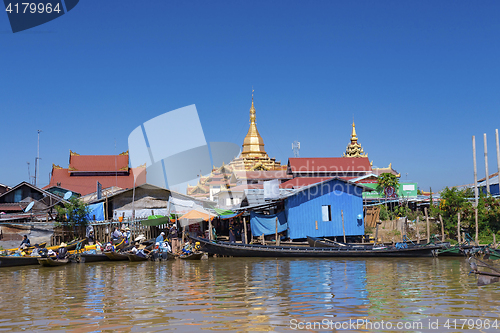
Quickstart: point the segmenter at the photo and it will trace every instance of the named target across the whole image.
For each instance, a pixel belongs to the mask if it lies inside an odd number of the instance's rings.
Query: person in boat
[[[188,241],[187,241],[184,246],[182,250],[183,253],[188,254],[192,253],[192,248],[193,250],[191,243]]]
[[[115,248],[112,243],[108,242],[110,243],[106,243],[105,247],[105,251],[108,252],[114,252],[115,250]]]
[[[19,247],[19,249],[24,249],[31,246],[30,241],[31,240],[29,240],[27,235],[25,235],[24,234],[23,239]]]
[[[40,255],[40,248],[39,244],[35,244],[34,247],[35,247],[32,251],[30,255],[33,257],[41,256]]]
[[[64,243],[61,243],[58,249],[57,254],[57,259],[65,259],[68,255],[68,251],[66,247],[68,245],[63,242]]]
[[[179,251],[180,246],[178,237],[178,233],[176,224],[172,224],[174,225],[170,228],[170,237],[172,244],[172,252],[175,253],[178,251]]]
[[[141,247],[141,245],[137,244],[129,251],[129,252],[138,256],[146,258],[150,252],[151,251],[146,250],[146,249]]]
[[[95,239],[94,235],[94,231],[92,230],[90,230],[88,236],[88,241],[89,245],[94,245]]]
[[[163,232],[161,232],[159,236],[156,238],[155,243],[160,243],[164,241],[164,237],[165,233]]]
[[[165,241],[163,242],[161,242],[160,245],[159,249],[161,253],[171,252],[172,249],[171,248],[169,243]]]
[[[235,243],[236,241],[236,233],[235,226],[232,220],[229,224],[229,242],[231,243]]]
[[[115,226],[115,229],[112,234],[112,240],[115,241],[116,241],[120,240],[123,236],[122,231],[121,233],[117,226],[116,228]]]
[[[129,244],[131,239],[131,231],[129,227],[126,227],[125,230],[124,236],[126,240],[126,243]]]

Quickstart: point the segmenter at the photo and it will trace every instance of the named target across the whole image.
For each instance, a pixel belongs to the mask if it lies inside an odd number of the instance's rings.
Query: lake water
[[[500,319],[500,298],[499,283],[477,288],[475,277],[466,275],[470,270],[464,258],[375,259],[275,259],[251,258],[211,258],[197,262],[177,260],[166,262],[117,262],[74,264],[58,267],[16,267],[0,269],[1,293],[0,331],[101,332],[154,332],[171,331],[182,332],[215,331],[241,332],[254,331],[332,331],[343,326],[354,331],[389,331],[389,322],[393,331],[450,332],[471,331],[467,325],[473,322],[474,328]],[[500,331],[499,322],[498,328],[485,331]],[[469,321],[462,329],[465,318]]]

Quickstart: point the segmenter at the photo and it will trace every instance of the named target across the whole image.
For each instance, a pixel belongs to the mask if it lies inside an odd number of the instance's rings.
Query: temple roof
[[[128,153],[123,153],[119,155],[80,155],[71,151],[70,150],[69,169],[72,172],[107,172],[124,171],[128,171],[128,167],[129,159]],[[60,166],[54,166],[54,168],[61,168]]]
[[[346,151],[343,155],[343,157],[367,157],[367,153],[364,153],[363,149],[359,143],[357,141],[358,139],[356,133],[355,127],[355,123],[353,121],[352,126],[351,141],[349,145],[347,146]]]
[[[264,148],[264,142],[257,129],[256,122],[256,111],[254,105],[253,96],[252,92],[252,102],[250,110],[250,126],[246,136],[245,135],[244,141],[242,146],[243,148],[241,155],[243,157],[260,157],[269,158]]]

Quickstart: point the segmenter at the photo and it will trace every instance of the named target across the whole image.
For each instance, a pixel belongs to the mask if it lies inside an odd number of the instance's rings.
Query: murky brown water
[[[217,331],[293,331],[313,325],[309,331],[331,331],[340,325],[368,320],[373,324],[384,322],[413,324],[415,329],[398,329],[398,331],[451,332],[467,331],[467,325],[461,330],[462,319],[500,321],[500,284],[477,288],[475,276],[467,276],[469,269],[465,259],[444,258],[400,259],[280,259],[242,258],[212,258],[200,262],[176,261],[159,263],[149,262],[134,263],[122,262],[75,264],[61,267],[0,268],[1,291],[0,296],[0,331],[103,332],[119,331],[128,332],[157,332],[166,331],[193,332],[206,330]],[[370,331],[387,331],[387,326],[372,326]],[[361,331],[371,327],[363,326],[349,326],[354,331]],[[444,328],[447,319],[457,327]],[[436,329],[429,328],[437,319],[440,326]]]

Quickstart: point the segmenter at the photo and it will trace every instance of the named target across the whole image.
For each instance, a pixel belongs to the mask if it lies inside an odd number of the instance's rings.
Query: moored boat
[[[49,257],[47,258],[40,258],[42,257],[38,258],[38,263],[43,266],[58,266],[65,265],[71,262],[70,261],[70,260],[66,258],[67,259],[54,259]]]
[[[117,261],[122,261],[129,260],[127,255],[122,253],[116,252],[103,252],[110,260]]]
[[[110,261],[111,259],[103,253],[99,254],[83,253],[79,255],[81,258],[81,262],[95,262]]]
[[[198,252],[194,252],[187,254],[183,254],[179,256],[180,259],[189,260],[200,260],[204,254],[205,253],[200,251]]]
[[[20,256],[0,256],[0,267],[24,266],[29,265],[38,265],[38,260],[36,260],[40,257]]]
[[[128,253],[127,256],[129,260],[133,262],[144,261],[148,261],[148,257],[144,257],[136,254],[130,253]]]
[[[431,245],[422,247],[400,248],[394,248],[366,249],[333,247],[329,248],[302,247],[290,246],[278,246],[252,245],[210,241],[206,239],[191,237],[196,241],[200,242],[201,246],[201,250],[213,254],[238,257],[432,257],[440,247]]]

